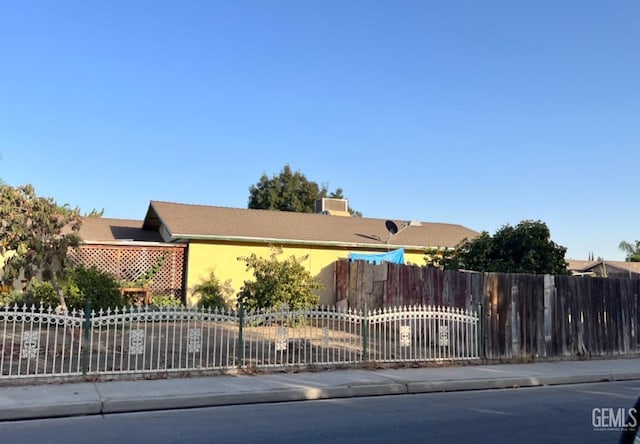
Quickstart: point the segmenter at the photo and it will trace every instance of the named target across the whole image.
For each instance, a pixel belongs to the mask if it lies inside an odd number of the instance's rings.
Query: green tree
[[[625,241],[621,241],[618,248],[625,252],[627,256],[626,255],[625,261],[630,262],[640,262],[640,241],[636,240],[633,244]]]
[[[550,232],[546,224],[540,221],[524,220],[514,227],[506,225],[501,228],[492,236],[487,232],[483,232],[477,237],[471,240],[465,240],[458,245],[452,254],[440,260],[444,269],[462,269],[489,272],[551,274],[568,274],[567,265],[565,258],[566,248],[558,245],[550,239]]]
[[[103,208],[100,210],[98,210],[94,208],[89,212],[84,214],[83,217],[103,217],[105,209]]]
[[[43,278],[51,283],[57,294],[62,308],[66,313],[67,307],[63,293],[58,281],[66,264],[68,250],[78,245],[80,240],[78,234],[82,221],[78,209],[73,209],[66,205],[60,206],[51,198],[37,196],[33,187],[29,185],[13,187],[0,182],[0,256],[4,258],[3,275],[4,282],[11,282],[22,273],[27,280],[41,272]]]
[[[237,258],[246,262],[247,270],[253,270],[254,281],[245,281],[238,296],[238,300],[243,303],[245,307],[251,310],[266,308],[280,308],[284,303],[292,310],[309,307],[318,304],[319,296],[315,293],[322,288],[321,283],[306,269],[302,263],[308,257],[297,258],[293,255],[281,261],[277,260],[282,251],[276,248],[268,258],[261,258],[254,253],[247,257]]]
[[[456,249],[438,248],[428,248],[425,252],[425,265],[428,267],[441,269],[457,269],[456,254]]]
[[[287,163],[280,173],[270,178],[264,173],[258,182],[249,188],[250,193],[248,207],[250,209],[259,209],[311,213],[315,212],[315,201],[320,198],[331,197],[344,199],[343,190],[339,188],[330,194],[326,183],[321,186],[317,183],[309,180],[299,171],[293,171]],[[353,211],[352,214],[357,215],[362,213]]]

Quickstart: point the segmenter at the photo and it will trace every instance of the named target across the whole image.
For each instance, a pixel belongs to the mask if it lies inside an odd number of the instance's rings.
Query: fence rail
[[[305,310],[286,310],[249,313],[205,309],[129,307],[103,311],[74,311],[67,315],[58,314],[50,307],[0,307],[1,354],[0,359],[0,379],[95,375],[190,373],[239,368],[278,368],[326,365],[357,364],[367,362],[397,362],[473,360],[479,358],[479,318],[477,314],[459,309],[428,306],[399,307],[369,311],[365,309],[359,311],[322,307]]]

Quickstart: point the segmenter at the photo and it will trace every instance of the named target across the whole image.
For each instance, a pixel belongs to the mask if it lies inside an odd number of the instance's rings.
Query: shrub
[[[183,306],[182,301],[173,295],[155,295],[152,299],[152,303],[150,304],[150,308],[165,308],[178,307]]]
[[[24,305],[28,307],[34,306],[39,307],[41,306],[46,307],[54,307],[58,305],[58,298],[53,287],[49,284],[40,284],[40,286],[33,291],[24,292],[19,290],[11,290],[10,292],[4,293],[0,296],[0,306],[12,306],[16,305],[20,307]]]
[[[96,266],[87,268],[82,265],[66,270],[59,282],[69,311],[74,309],[79,310],[85,308],[87,302],[91,303],[91,308],[95,310],[119,307],[126,304],[121,294],[117,281],[109,274],[100,270]],[[32,279],[26,292],[12,291],[0,297],[0,305],[19,305],[53,307],[57,307],[60,301],[58,295],[51,282]]]
[[[52,284],[48,282],[41,282],[33,278],[29,285],[28,291],[22,291],[13,289],[6,293],[0,294],[0,305],[5,306],[12,306],[17,305],[20,307],[27,304],[27,307],[35,306],[36,307],[56,307],[59,303],[59,299]]]
[[[94,266],[88,268],[81,265],[70,269],[66,272],[64,281],[63,290],[69,309],[83,309],[88,301],[91,305],[91,308],[97,310],[118,307],[127,304],[121,294],[117,280],[110,274],[100,270]]]
[[[55,307],[59,304],[59,298],[52,284],[48,282],[41,282],[33,279],[30,284],[28,292],[23,293],[22,298],[18,305],[25,303],[29,306],[32,305],[38,306]]]
[[[255,253],[247,257],[242,257],[238,260],[244,260],[248,269],[252,269],[255,281],[245,281],[238,298],[248,310],[255,310],[265,308],[280,309],[285,303],[291,311],[316,305],[319,301],[319,297],[315,292],[323,287],[318,280],[301,264],[308,256],[297,258],[293,255],[280,262],[277,257],[282,251],[276,249],[269,258],[260,258]]]
[[[0,306],[12,306],[15,304],[22,305],[22,299],[24,299],[24,293],[20,291],[15,290],[11,290],[6,292],[2,292],[0,295]]]
[[[231,281],[227,280],[223,285],[212,270],[207,277],[199,284],[193,287],[193,294],[201,296],[196,306],[200,308],[213,308],[225,309],[230,308],[230,299],[233,292],[231,288]]]

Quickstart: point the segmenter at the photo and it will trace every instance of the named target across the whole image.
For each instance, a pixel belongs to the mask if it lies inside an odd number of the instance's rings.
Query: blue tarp
[[[350,253],[349,258],[351,260],[363,260],[377,264],[384,262],[399,264],[405,264],[404,253],[404,249],[398,249],[386,253],[370,254]]]

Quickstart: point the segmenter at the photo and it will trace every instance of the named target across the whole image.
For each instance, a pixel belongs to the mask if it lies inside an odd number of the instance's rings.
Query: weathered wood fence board
[[[481,310],[481,333],[484,356],[489,359],[524,359],[541,357],[600,356],[634,354],[640,353],[640,335],[637,330],[640,323],[640,278],[609,278],[445,271],[431,268],[387,263],[376,265],[361,261],[352,262],[344,260],[335,263],[337,304],[357,309],[420,305],[442,305],[471,310]]]

